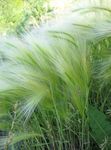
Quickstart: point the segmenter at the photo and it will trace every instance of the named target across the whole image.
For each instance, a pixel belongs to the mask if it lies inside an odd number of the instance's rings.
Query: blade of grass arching
[[[80,87],[78,87],[82,85],[83,87],[82,83],[83,81],[85,85],[86,84],[88,83],[85,83],[85,79],[86,81],[88,80],[83,77],[84,76],[80,77],[81,75],[81,73],[85,75],[86,70],[84,71],[85,68],[82,68],[83,66],[82,67],[80,66],[82,60],[85,60],[80,56],[79,55],[79,50],[77,49],[78,51],[75,50],[75,46],[71,46],[71,49],[70,47],[66,49],[65,45],[68,46],[65,44],[63,48],[63,45],[61,50],[64,51],[60,54],[59,58],[60,64],[59,62],[55,62],[58,63],[55,65],[59,68],[57,68],[58,72],[60,69],[60,73],[62,80],[64,80],[66,83],[68,87],[69,85],[72,90],[71,92],[73,93],[73,90],[76,90],[78,93],[77,95],[76,92],[73,94],[75,98],[78,97],[79,99],[79,88],[80,88],[80,94],[81,92],[81,87]],[[74,99],[76,106],[80,109],[78,110],[82,110],[84,107],[83,105],[83,108],[81,107],[84,100],[82,101]],[[68,51],[68,55],[65,56],[64,54],[67,53]],[[78,92],[77,90],[76,88],[78,88]],[[70,46],[70,43],[68,43],[69,45]],[[82,62],[84,65],[85,63]],[[82,46],[81,46],[82,48],[84,47]],[[65,42],[67,42],[66,40]],[[72,57],[73,55],[73,59]],[[63,73],[62,71],[63,69]],[[76,97],[75,95],[76,93]],[[82,114],[82,111],[81,112]]]
[[[54,31],[49,31],[49,36],[51,33],[52,37],[54,37],[58,39],[66,40],[67,41],[76,47],[77,47],[75,40],[75,38],[70,34],[66,32]]]
[[[110,8],[99,6],[101,7],[97,6],[99,7],[95,6],[93,6],[89,8],[85,8],[85,12],[84,10],[85,14],[87,12],[95,11],[99,11],[104,12],[104,11],[110,13],[111,13],[111,9]]]
[[[36,95],[36,97],[33,93],[33,96],[28,98],[28,100],[21,104],[23,105],[19,108],[17,114],[18,112],[18,117],[17,115],[18,118],[21,117],[19,118],[24,117],[25,118],[24,123],[30,118],[38,104],[42,98],[44,94]]]

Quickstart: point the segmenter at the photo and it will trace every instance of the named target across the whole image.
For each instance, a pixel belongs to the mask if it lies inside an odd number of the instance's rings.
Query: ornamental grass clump
[[[5,39],[1,39],[0,54],[0,130],[2,131],[2,135],[0,138],[0,143],[1,149],[30,150],[35,150],[33,149],[42,150],[46,149],[49,150],[77,150],[110,149],[111,145],[111,123],[110,114],[111,106],[110,102],[111,90],[110,80],[111,76],[110,72],[111,65],[110,61],[111,53],[110,54],[111,47],[110,40],[111,32],[110,34],[111,26],[111,10],[109,7],[109,2],[104,1],[104,3],[92,4],[82,7],[79,6],[78,9],[74,9],[70,15],[70,17],[66,17],[64,21],[56,24],[52,24],[46,27],[43,27],[38,30],[34,30],[24,35],[20,38],[12,37],[6,37]]]

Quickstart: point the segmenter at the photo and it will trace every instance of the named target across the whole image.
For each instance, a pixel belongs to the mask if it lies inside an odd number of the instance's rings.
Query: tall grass
[[[80,6],[70,14],[70,17],[66,17],[64,21],[55,25],[50,25],[50,27],[44,27],[37,31],[33,31],[25,35],[20,39],[13,37],[1,39],[0,54],[0,121],[0,129],[3,135],[1,136],[0,143],[1,149],[30,150],[45,150],[43,149],[52,150],[89,150],[110,149],[111,140],[110,99],[111,94],[110,81],[111,73],[110,68],[110,59],[111,55],[110,50],[110,40],[111,11],[108,4],[105,0],[104,3],[97,4],[95,3],[81,8]]]

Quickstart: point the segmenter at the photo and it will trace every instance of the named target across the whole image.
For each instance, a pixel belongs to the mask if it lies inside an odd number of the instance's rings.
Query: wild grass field
[[[44,25],[38,29],[34,29],[30,31],[23,33],[21,37],[10,35],[6,35],[5,37],[1,37],[0,42],[0,150],[111,150],[111,0],[98,0],[90,1],[86,0],[85,2],[81,1],[72,7],[68,14],[61,17],[57,20]]]

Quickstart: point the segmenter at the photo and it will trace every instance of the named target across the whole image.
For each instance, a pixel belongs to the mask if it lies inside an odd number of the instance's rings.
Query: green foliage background
[[[0,33],[11,33],[13,32],[19,34],[25,30],[26,30],[31,26],[29,25],[39,24],[41,20],[41,16],[45,14],[49,11],[48,6],[48,0],[44,1],[45,0],[1,0],[0,3]]]

